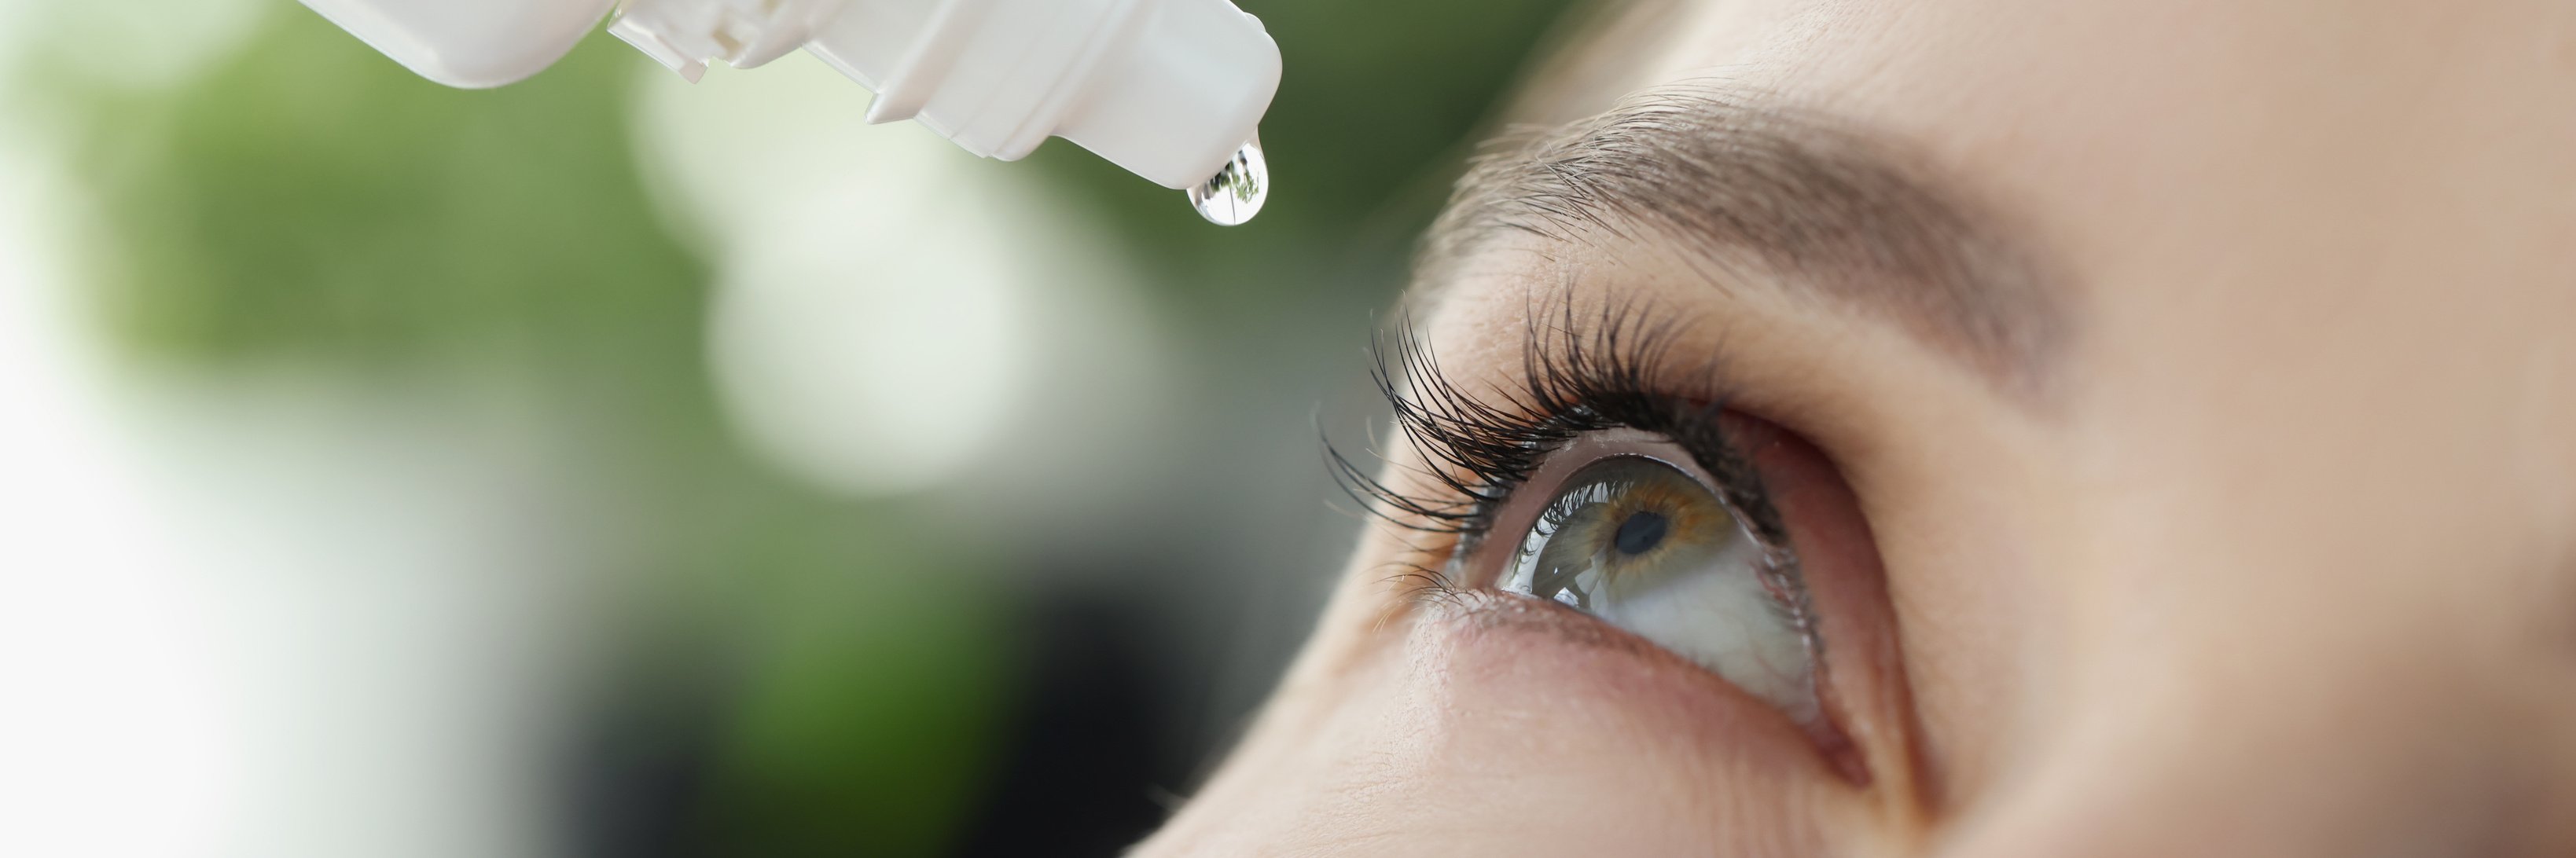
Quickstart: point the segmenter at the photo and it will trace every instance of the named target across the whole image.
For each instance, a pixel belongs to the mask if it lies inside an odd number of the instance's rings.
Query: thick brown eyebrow
[[[1517,233],[1568,243],[1655,238],[1679,242],[1713,264],[1729,284],[1767,284],[1892,324],[1979,372],[2017,400],[2042,397],[2068,334],[2061,289],[2051,288],[2029,248],[2016,245],[1988,212],[1930,180],[1921,162],[1889,141],[1818,115],[1727,96],[1710,86],[1689,86],[1635,98],[1597,116],[1523,138],[1476,160],[1424,244],[1416,290],[1453,280],[1461,264],[1500,236]]]

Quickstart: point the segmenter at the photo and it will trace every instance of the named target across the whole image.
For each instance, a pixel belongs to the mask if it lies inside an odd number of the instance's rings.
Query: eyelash
[[[1687,319],[1640,302],[1606,305],[1593,326],[1576,325],[1576,308],[1566,303],[1551,315],[1532,311],[1524,345],[1522,383],[1485,399],[1462,389],[1447,376],[1409,323],[1376,344],[1372,381],[1391,405],[1397,427],[1432,464],[1426,473],[1438,487],[1429,495],[1408,494],[1386,485],[1352,458],[1327,445],[1335,479],[1371,512],[1398,527],[1455,537],[1446,552],[1424,549],[1406,567],[1419,597],[1455,593],[1448,567],[1473,553],[1492,528],[1494,516],[1551,454],[1584,433],[1625,426],[1662,435],[1687,451],[1719,484],[1714,487],[1765,550],[1766,566],[1788,579],[1795,604],[1785,606],[1803,619],[1809,615],[1802,587],[1793,585],[1798,566],[1784,527],[1747,458],[1723,436],[1718,419],[1727,398],[1718,390],[1714,363],[1693,372],[1674,372],[1672,343]]]

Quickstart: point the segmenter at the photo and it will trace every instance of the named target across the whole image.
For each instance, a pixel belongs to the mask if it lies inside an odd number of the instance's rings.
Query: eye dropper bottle
[[[447,86],[482,88],[516,82],[553,64],[612,11],[610,31],[694,83],[710,61],[753,68],[801,47],[876,93],[865,119],[873,124],[912,118],[976,155],[1008,161],[1023,158],[1049,136],[1061,136],[1156,184],[1187,191],[1193,207],[1210,221],[1231,226],[1251,219],[1266,198],[1268,178],[1256,131],[1281,78],[1280,54],[1258,20],[1223,0],[623,0],[302,0],[306,5],[413,71]]]

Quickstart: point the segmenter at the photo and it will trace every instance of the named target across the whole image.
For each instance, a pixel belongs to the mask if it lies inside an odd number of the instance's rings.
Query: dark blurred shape
[[[1006,679],[1015,696],[1008,722],[993,731],[992,764],[980,775],[987,785],[948,854],[963,856],[1110,856],[1141,840],[1166,815],[1173,787],[1190,771],[1172,752],[1160,702],[1174,694],[1156,668],[1148,604],[1073,590],[1030,598],[1013,624],[1017,670]],[[657,670],[629,679],[599,703],[570,769],[575,854],[592,858],[681,858],[706,855],[852,855],[917,854],[878,839],[883,827],[834,824],[831,819],[866,819],[868,814],[829,804],[807,808],[820,818],[744,829],[741,820],[710,819],[710,805],[730,802],[723,796],[729,724],[742,715],[720,709],[743,693],[735,679],[677,657],[651,660]],[[800,802],[779,792],[796,786],[773,784],[751,789],[792,807]],[[805,749],[815,756],[828,756],[829,744]]]
[[[707,671],[667,670],[657,675],[633,678],[611,686],[610,696],[598,701],[566,764],[569,852],[581,858],[682,858],[692,854],[691,810],[705,801],[713,785],[724,691]]]
[[[1169,755],[1159,700],[1172,695],[1157,670],[1147,631],[1154,619],[1144,605],[1077,591],[1033,601],[1025,618],[1021,674],[1011,683],[1021,698],[1000,743],[984,801],[971,817],[955,856],[1112,856],[1143,838],[1167,813],[1161,800],[1188,770]]]

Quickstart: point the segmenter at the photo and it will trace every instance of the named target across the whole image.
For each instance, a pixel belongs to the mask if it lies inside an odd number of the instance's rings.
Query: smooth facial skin
[[[2576,856],[2576,4],[2556,1],[2088,3],[1950,0],[1944,2],[1652,4],[1623,12],[1539,75],[1521,115],[1576,125],[1475,171],[1412,296],[1416,332],[1444,382],[1482,402],[1516,403],[1531,352],[1597,344],[1615,322],[1662,348],[1636,392],[1726,406],[1725,433],[1785,529],[1812,598],[1827,729],[1804,723],[1637,631],[1492,586],[1525,527],[1512,522],[1574,464],[1540,462],[1484,522],[1496,535],[1464,541],[1399,503],[1363,542],[1315,636],[1243,743],[1141,854],[2241,856]],[[1398,432],[1379,477],[1392,496],[1437,502],[1483,482]],[[1448,588],[1425,591],[1416,565],[1444,574]]]

